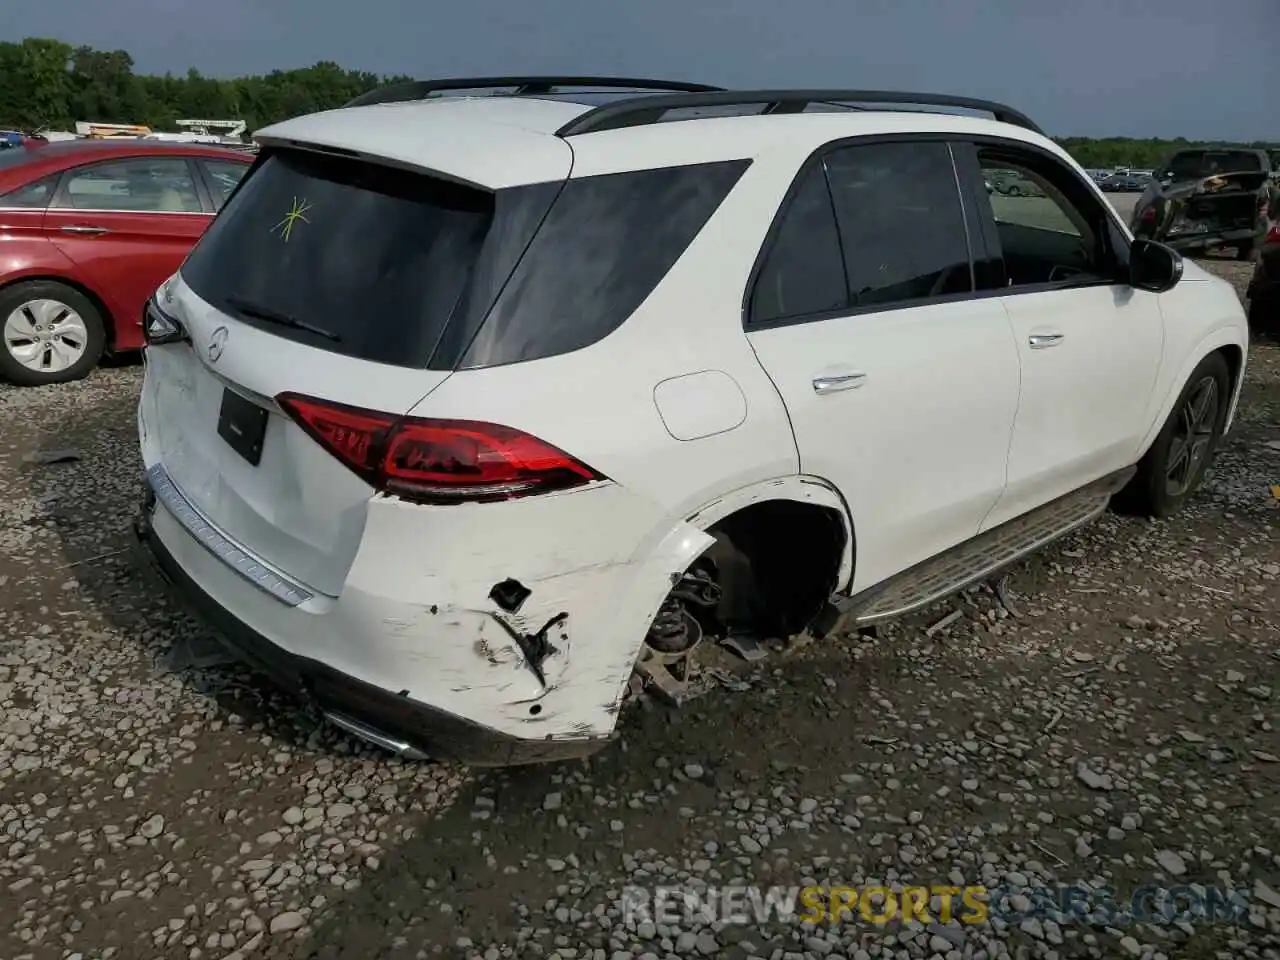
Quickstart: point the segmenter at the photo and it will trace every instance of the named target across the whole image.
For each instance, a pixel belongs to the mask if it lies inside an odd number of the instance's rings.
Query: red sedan
[[[76,380],[90,373],[103,354],[137,350],[143,346],[142,316],[146,299],[177,269],[254,158],[233,148],[139,140],[105,141],[80,140],[0,150],[0,377],[24,386]]]

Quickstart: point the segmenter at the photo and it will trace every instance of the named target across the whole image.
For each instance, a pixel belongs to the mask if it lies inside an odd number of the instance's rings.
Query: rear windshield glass
[[[183,278],[197,295],[226,313],[282,336],[355,357],[399,366],[424,367],[468,283],[494,214],[494,194],[426,176],[356,161],[296,151],[278,151],[266,157],[229,200],[182,267]]]
[[[1257,171],[1262,170],[1262,161],[1259,154],[1248,151],[1199,151],[1179,154],[1173,157],[1168,165],[1167,174],[1180,179],[1199,179],[1222,173]]]

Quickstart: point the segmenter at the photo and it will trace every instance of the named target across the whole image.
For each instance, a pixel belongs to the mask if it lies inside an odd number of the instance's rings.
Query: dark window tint
[[[57,206],[61,208],[119,212],[170,212],[201,213],[202,208],[191,167],[182,158],[136,158],[85,166],[69,172],[60,191]]]
[[[644,301],[680,257],[746,169],[748,161],[730,161],[587,177],[568,181],[474,339],[461,365],[471,368],[521,361],[565,353],[595,343],[621,325]]]
[[[1189,151],[1174,155],[1169,162],[1164,174],[1179,179],[1199,179],[1222,173],[1259,171],[1264,169],[1262,154],[1251,151]]]
[[[494,214],[494,195],[423,175],[357,161],[283,150],[269,156],[241,186],[194,249],[181,270],[184,278],[197,295],[224,311],[281,336],[372,361],[411,367],[424,366],[466,287]]]
[[[207,175],[215,208],[219,209],[249,169],[249,164],[234,161],[202,160],[201,162]]]
[[[25,185],[0,196],[0,207],[15,208],[42,209],[48,206],[58,182],[58,174],[53,175]]]
[[[850,304],[855,307],[892,304],[972,291],[972,277],[969,248],[960,196],[949,148],[944,142],[901,142],[849,147],[830,153],[826,159],[827,177],[838,223],[848,278]]]
[[[783,212],[781,220],[770,242],[752,291],[749,316],[752,321],[760,323],[840,309],[847,304],[847,286],[834,213],[822,165],[814,165],[805,173]]]

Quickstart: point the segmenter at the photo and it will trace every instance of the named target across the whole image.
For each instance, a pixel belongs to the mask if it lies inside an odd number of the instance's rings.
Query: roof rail
[[[976,110],[992,114],[996,120],[1016,125],[1037,133],[1044,133],[1033,121],[1019,111],[1000,103],[960,96],[880,90],[804,89],[774,89],[770,90],[728,90],[684,93],[678,92],[660,96],[634,97],[602,105],[581,114],[556,131],[560,137],[659,122],[670,110],[727,106],[765,105],[764,113],[798,113],[815,104],[842,104],[847,103],[927,105]]]
[[[514,87],[516,95],[546,95],[554,92],[556,88],[581,87],[606,89],[663,91],[694,94],[700,94],[724,91],[721,87],[677,81],[634,78],[583,76],[509,76],[503,77],[456,78],[421,81],[413,81],[377,88],[353,99],[343,106],[352,107],[425,99],[435,93],[456,90],[495,89]]]

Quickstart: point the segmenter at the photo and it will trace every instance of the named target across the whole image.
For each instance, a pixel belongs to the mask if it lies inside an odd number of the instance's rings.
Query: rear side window
[[[485,367],[557,355],[588,346],[614,331],[641,305],[691,243],[744,172],[750,161],[741,160],[673,167],[569,179],[474,338],[460,365],[465,368]]]
[[[278,151],[268,156],[228,202],[185,262],[181,274],[196,294],[219,309],[280,336],[358,358],[400,366],[424,367],[466,287],[490,226],[495,207],[493,194],[420,174],[299,151]]]
[[[775,231],[752,288],[749,320],[760,323],[905,303],[973,291],[973,276],[965,217],[949,146],[942,142],[894,142],[844,147],[825,153],[803,173]]]
[[[972,275],[966,227],[955,170],[948,145],[942,142],[896,142],[847,147],[826,156],[826,171],[838,223],[848,278],[850,306],[889,305],[972,291]]]
[[[25,185],[0,196],[0,207],[30,209],[43,209],[48,206],[52,198],[60,175],[55,174]]]
[[[55,205],[61,208],[116,212],[144,212],[199,213],[203,210],[197,190],[193,171],[185,159],[168,157],[147,158],[142,157],[89,165],[75,169],[67,174]]]

